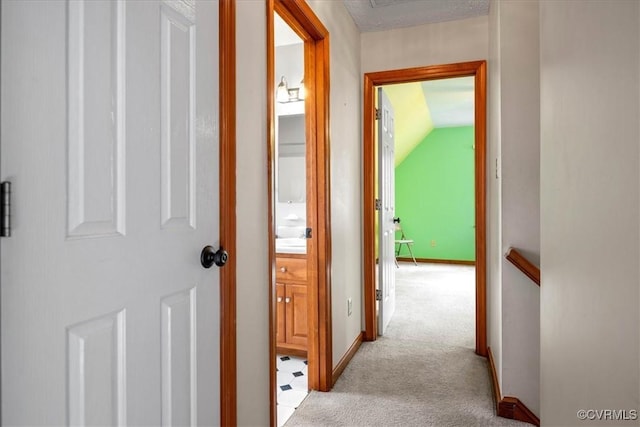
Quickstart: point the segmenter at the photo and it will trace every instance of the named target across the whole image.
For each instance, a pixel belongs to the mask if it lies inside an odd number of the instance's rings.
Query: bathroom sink
[[[294,238],[277,238],[275,244],[276,242],[276,252],[285,253],[306,253],[306,239],[302,238],[292,237]]]

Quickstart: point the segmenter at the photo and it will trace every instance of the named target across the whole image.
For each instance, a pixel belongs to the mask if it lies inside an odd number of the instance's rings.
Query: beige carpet
[[[364,342],[330,393],[311,392],[284,426],[309,426],[531,426],[528,424],[496,417],[486,359],[474,354],[475,330],[474,267],[427,264],[415,265],[402,262],[396,276],[397,307],[386,334],[375,342]]]

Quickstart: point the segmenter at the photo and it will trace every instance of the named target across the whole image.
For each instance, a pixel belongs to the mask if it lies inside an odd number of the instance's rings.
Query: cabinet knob
[[[287,269],[286,266],[282,266],[280,269],[281,272],[284,273],[288,270]]]
[[[285,297],[285,303],[290,303],[290,299],[291,300],[288,296],[286,299]]]
[[[280,303],[281,303],[283,298],[281,297],[277,297],[277,302]]]

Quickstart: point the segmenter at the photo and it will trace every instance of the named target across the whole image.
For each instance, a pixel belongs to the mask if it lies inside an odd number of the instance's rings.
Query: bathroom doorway
[[[276,358],[280,356],[306,360],[306,366],[295,372],[307,375],[307,390],[329,391],[332,385],[331,317],[330,292],[330,262],[331,258],[328,137],[329,95],[328,32],[306,3],[269,0],[267,12],[267,93],[269,177],[268,182],[270,254],[270,376],[271,426],[278,426],[278,380]]]

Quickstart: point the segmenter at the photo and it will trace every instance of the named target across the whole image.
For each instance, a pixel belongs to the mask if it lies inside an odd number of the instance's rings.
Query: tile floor
[[[308,393],[307,368],[307,360],[299,357],[278,355],[276,358],[277,378],[277,407],[278,427],[283,426],[295,410],[306,397]]]

